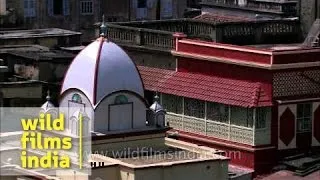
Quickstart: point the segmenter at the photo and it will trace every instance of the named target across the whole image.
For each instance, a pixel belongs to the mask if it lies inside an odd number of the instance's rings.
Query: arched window
[[[73,102],[82,103],[82,100],[80,95],[79,94],[75,94],[72,96],[72,100]]]
[[[123,104],[128,103],[128,98],[126,96],[122,95],[117,95],[119,96],[116,96],[114,103],[117,104]]]

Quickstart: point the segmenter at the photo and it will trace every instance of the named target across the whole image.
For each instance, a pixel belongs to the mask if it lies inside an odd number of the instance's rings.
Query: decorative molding
[[[205,43],[190,41],[192,40],[179,40],[179,43],[189,44],[201,46],[211,47],[215,48],[231,50],[243,52],[248,52],[258,54],[272,55],[272,51],[264,50],[246,48],[238,46],[239,47],[232,45],[211,43],[205,42]]]
[[[312,101],[319,101],[320,99],[320,98],[308,98],[306,99],[289,100],[277,100],[278,104],[287,104],[291,103],[290,104],[294,103],[298,103]],[[312,109],[315,111],[315,108]]]
[[[220,57],[216,57],[208,55],[200,55],[192,53],[188,53],[175,51],[171,51],[172,54],[176,56],[188,58],[192,58],[202,60],[210,61],[214,62],[218,62],[222,63],[239,65],[244,66],[259,68],[266,69],[271,69],[271,65],[269,64],[258,63],[245,61],[242,61],[234,59]]]

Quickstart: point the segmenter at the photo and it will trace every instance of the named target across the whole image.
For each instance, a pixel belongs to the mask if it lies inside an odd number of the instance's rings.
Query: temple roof
[[[105,97],[114,92],[121,91],[130,91],[144,97],[144,91],[143,84],[138,71],[135,65],[128,55],[117,45],[101,37],[89,45],[78,54],[69,67],[62,85],[61,94],[70,89],[77,89],[83,92],[89,99],[93,106],[95,106]]]

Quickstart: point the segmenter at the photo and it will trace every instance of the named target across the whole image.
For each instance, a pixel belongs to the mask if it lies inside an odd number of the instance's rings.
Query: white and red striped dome
[[[130,91],[144,97],[144,90],[142,81],[139,73],[135,65],[128,55],[117,45],[101,37],[89,45],[77,55],[69,67],[62,85],[61,95],[69,89],[77,89],[83,92],[88,98],[94,107],[105,97],[114,92],[121,91]]]

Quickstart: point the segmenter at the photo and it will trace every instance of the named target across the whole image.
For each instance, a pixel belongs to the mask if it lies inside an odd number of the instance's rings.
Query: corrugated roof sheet
[[[142,66],[138,66],[146,90],[155,91],[170,94],[213,102],[245,107],[256,107],[271,106],[272,102],[271,97],[269,97],[259,82],[250,82],[242,80],[230,79],[222,77],[184,72],[178,72],[170,70],[161,69]]]

